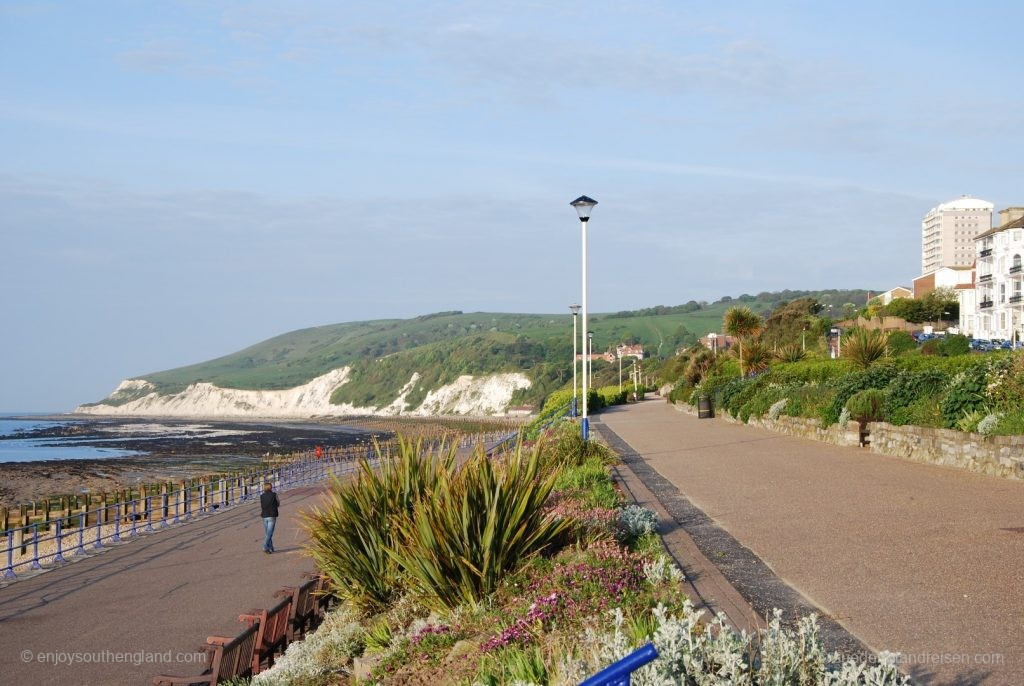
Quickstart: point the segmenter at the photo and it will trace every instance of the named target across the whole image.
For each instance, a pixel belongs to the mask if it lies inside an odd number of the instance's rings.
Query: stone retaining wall
[[[881,421],[867,424],[869,447],[872,452],[927,463],[948,466],[1005,478],[1024,479],[1024,436],[995,436],[986,438],[982,435],[951,430],[911,426],[895,426]],[[785,416],[781,416],[775,420],[768,418],[751,418],[748,424],[779,433],[849,447],[860,446],[859,424],[853,420],[844,429],[836,425],[823,429],[820,420]],[[697,416],[696,406],[676,402],[675,406],[678,410]],[[716,411],[715,418],[734,423],[742,423],[724,411]]]
[[[882,422],[868,423],[870,435],[870,451],[922,462],[956,467],[968,470],[1006,478],[1024,479],[1024,436],[997,436],[985,437],[979,434],[961,432],[952,430],[911,426],[896,426]]]
[[[825,428],[821,426],[820,419],[804,418],[781,415],[775,421],[767,417],[759,418],[751,417],[747,424],[775,432],[802,438],[807,438],[841,446],[860,446],[859,424],[854,421],[848,422],[845,428],[835,425]],[[714,418],[733,423],[742,424],[740,420],[733,417],[727,412],[716,409]],[[679,410],[695,416],[698,414],[696,407],[685,403],[677,402],[676,406]]]

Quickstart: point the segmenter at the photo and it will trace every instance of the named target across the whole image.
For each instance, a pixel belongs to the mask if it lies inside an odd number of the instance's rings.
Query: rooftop
[[[959,198],[940,204],[929,211],[928,215],[939,212],[945,211],[968,210],[986,210],[990,212],[994,210],[994,204],[990,202],[964,195]]]

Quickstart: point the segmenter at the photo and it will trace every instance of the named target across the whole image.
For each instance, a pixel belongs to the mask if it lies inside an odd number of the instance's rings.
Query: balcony
[[[993,249],[991,248],[985,248],[980,251],[979,250],[978,256],[984,258],[984,257],[988,257],[992,255]]]
[[[979,283],[983,283],[988,282],[992,280],[992,274],[991,273],[987,274],[979,275],[978,280]]]
[[[1022,300],[1022,295],[1018,293],[1017,294],[1011,295],[1009,298],[1009,302],[1012,304],[1016,304],[1021,302]]]
[[[994,304],[992,300],[982,300],[979,305],[981,309],[988,309],[992,308]]]
[[[1009,274],[1021,274],[1023,265],[1018,265],[1010,266],[1009,270]]]

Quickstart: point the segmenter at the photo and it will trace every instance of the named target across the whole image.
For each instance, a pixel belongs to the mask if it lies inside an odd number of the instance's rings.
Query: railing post
[[[145,531],[150,532],[154,531],[152,526],[153,512],[152,508],[151,495],[147,495],[146,498],[145,508],[147,525],[144,528]]]
[[[67,561],[62,554],[62,519],[58,517],[55,521],[56,525],[56,552],[51,561],[55,564],[65,563]]]
[[[105,510],[106,506],[104,501],[103,506],[102,504],[103,509],[97,509],[96,526],[96,539],[93,545],[93,549],[98,549],[103,548],[101,532],[102,523],[106,516]]]
[[[79,514],[79,530],[78,545],[75,552],[75,556],[80,556],[86,553],[84,546],[84,534],[87,522],[85,512]]]
[[[38,523],[32,523],[33,535],[33,559],[29,569],[32,570],[37,570],[42,568],[38,558]]]
[[[117,509],[114,520],[115,522],[115,531],[111,539],[112,541],[117,542],[121,541],[120,533],[121,511],[120,513],[121,507],[119,503],[115,503],[115,508]]]
[[[3,576],[4,579],[12,580],[17,579],[17,576],[13,570],[13,552],[14,548],[13,535],[13,530],[7,530],[7,565],[4,571]]]
[[[133,499],[131,502],[131,525],[129,533],[129,538],[137,536],[137,530],[136,526],[137,518],[137,500]]]

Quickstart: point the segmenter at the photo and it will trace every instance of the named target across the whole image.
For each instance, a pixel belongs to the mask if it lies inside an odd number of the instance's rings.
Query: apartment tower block
[[[976,257],[975,238],[980,234],[992,229],[993,203],[967,196],[962,197],[939,205],[931,209],[922,219],[922,275],[926,275],[945,267],[971,267]]]

